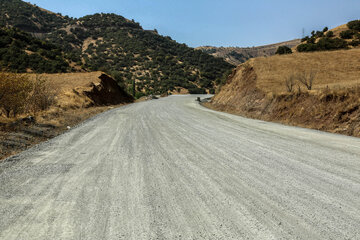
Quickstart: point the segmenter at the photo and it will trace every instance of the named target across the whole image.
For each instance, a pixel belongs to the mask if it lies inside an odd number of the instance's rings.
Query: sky
[[[185,43],[191,47],[206,46],[230,46],[249,47],[275,43],[302,37],[303,28],[306,36],[313,30],[322,30],[325,26],[332,28],[356,19],[360,19],[360,0],[60,0],[26,0],[43,8],[72,17],[79,17],[96,13],[115,13],[139,22],[144,29],[157,29],[161,35],[169,36],[180,43]]]

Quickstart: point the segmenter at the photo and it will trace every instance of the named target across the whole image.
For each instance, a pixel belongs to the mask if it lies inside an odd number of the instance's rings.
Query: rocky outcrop
[[[113,105],[132,102],[134,101],[133,97],[126,92],[118,85],[116,81],[109,76],[105,74],[101,74],[98,78],[102,81],[95,83],[90,83],[91,89],[83,92],[92,100],[94,105]]]

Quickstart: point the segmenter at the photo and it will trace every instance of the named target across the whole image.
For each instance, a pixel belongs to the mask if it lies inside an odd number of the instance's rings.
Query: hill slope
[[[263,120],[280,122],[299,126],[356,136],[360,136],[360,49],[345,50],[309,53],[296,53],[289,55],[256,58],[238,66],[221,90],[213,99],[210,106],[217,109]],[[304,77],[308,83],[313,75],[313,83],[310,91],[300,80]],[[290,91],[289,86],[290,81],[293,85]]]
[[[238,65],[246,61],[251,58],[269,56],[275,55],[276,50],[280,46],[287,46],[291,48],[298,45],[301,41],[298,39],[274,44],[272,44],[263,46],[242,48],[240,47],[214,47],[208,46],[200,47],[196,48],[203,51],[216,57],[220,57],[224,59],[231,64]]]
[[[360,44],[360,20],[354,20],[330,30],[326,27],[321,31],[312,31],[310,36],[307,36],[301,39],[301,44],[295,47],[294,50],[301,52],[308,52],[323,51],[345,49],[357,48]]]
[[[41,73],[45,72],[49,73],[66,72],[73,70],[69,64],[70,60],[65,57],[61,48],[47,41],[41,41],[24,32],[14,28],[0,28],[0,68],[3,69],[15,72],[32,72]]]
[[[133,85],[140,94],[161,93],[179,90],[183,87],[193,93],[203,93],[207,90],[212,92],[221,79],[225,72],[234,67],[222,59],[214,57],[202,52],[178,43],[169,37],[163,37],[155,31],[143,30],[139,23],[114,14],[97,14],[76,19],[61,16],[44,10],[19,0],[1,0],[1,14],[0,23],[4,26],[14,26],[29,32],[35,36],[52,42],[62,47],[65,52],[66,57],[86,69],[94,71],[100,70],[108,73],[115,77],[119,82],[124,82],[132,93]]]

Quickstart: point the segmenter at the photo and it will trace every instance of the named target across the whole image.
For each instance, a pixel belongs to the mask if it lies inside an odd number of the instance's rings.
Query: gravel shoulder
[[[196,96],[173,96],[167,98],[132,104],[108,111],[89,120],[68,132],[0,163],[0,239],[209,239],[360,239],[360,139],[244,118],[203,108],[195,100]]]

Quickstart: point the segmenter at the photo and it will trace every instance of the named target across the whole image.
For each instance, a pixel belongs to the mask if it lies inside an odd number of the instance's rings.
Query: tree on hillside
[[[340,37],[343,39],[352,39],[353,37],[356,33],[356,31],[351,29],[347,30],[340,32]]]
[[[292,52],[291,48],[290,48],[287,46],[279,46],[276,52],[276,54],[282,55],[285,54],[292,54]]]
[[[346,25],[350,28],[349,29],[353,30],[360,31],[360,20],[353,20],[355,21],[351,21]]]

